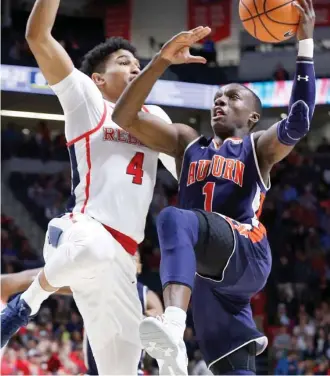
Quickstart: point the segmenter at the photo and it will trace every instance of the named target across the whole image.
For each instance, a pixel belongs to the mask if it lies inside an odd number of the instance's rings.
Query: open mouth
[[[213,120],[217,120],[225,116],[226,114],[224,110],[220,107],[219,106],[215,106],[213,112]]]

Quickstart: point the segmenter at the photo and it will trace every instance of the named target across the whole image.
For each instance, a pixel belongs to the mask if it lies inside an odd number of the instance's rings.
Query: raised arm
[[[44,76],[50,85],[54,85],[61,81],[73,71],[74,67],[72,62],[69,56],[63,47],[55,40],[51,34],[60,2],[60,0],[36,0],[32,11],[29,17],[26,30],[26,39],[33,54]]]
[[[137,138],[148,147],[175,157],[180,156],[187,145],[198,136],[195,130],[184,124],[169,124],[156,116],[140,111],[153,86],[158,79],[171,64],[196,63],[206,63],[205,59],[201,57],[190,56],[189,48],[197,41],[203,38],[210,33],[210,28],[200,27],[190,31],[180,33],[167,42],[161,50],[143,71],[130,84],[126,89],[117,102],[112,117],[114,122]]]
[[[301,0],[300,4],[294,3],[301,15],[297,35],[299,42],[299,46],[295,76],[289,106],[289,114],[287,118],[275,124],[256,138],[256,148],[258,160],[263,177],[267,175],[274,164],[285,158],[291,151],[297,142],[306,135],[309,129],[315,106],[315,98],[316,94],[315,85],[315,76],[313,60],[313,34],[315,19],[315,15],[312,0]]]

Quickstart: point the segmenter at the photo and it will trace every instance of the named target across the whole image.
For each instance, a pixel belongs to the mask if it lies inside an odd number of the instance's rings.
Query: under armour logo
[[[152,352],[156,350],[162,353],[167,357],[171,356],[171,354],[174,350],[170,348],[165,349],[158,347],[157,347],[155,342],[149,342],[149,347],[146,348],[147,352]]]
[[[298,75],[297,78],[298,81],[303,80],[305,80],[307,83],[309,81],[309,77],[307,74],[305,77]]]

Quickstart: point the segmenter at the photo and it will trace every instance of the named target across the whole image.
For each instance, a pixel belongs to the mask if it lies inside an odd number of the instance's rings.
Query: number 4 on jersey
[[[126,174],[131,175],[133,176],[132,183],[135,184],[141,185],[142,184],[144,171],[143,172],[144,153],[140,152],[137,152],[133,158],[131,160],[127,167]]]

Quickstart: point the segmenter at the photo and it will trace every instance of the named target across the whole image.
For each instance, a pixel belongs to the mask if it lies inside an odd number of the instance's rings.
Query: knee
[[[162,253],[167,250],[173,250],[188,246],[194,246],[197,240],[198,234],[198,219],[194,212],[173,207],[166,207],[159,215],[157,219],[157,228],[161,250]]]
[[[167,207],[161,211],[157,218],[157,228],[159,236],[165,235],[169,233],[174,234],[177,230],[177,226],[179,225],[180,221],[181,214],[181,210],[178,209],[174,207],[170,206],[171,207]]]

